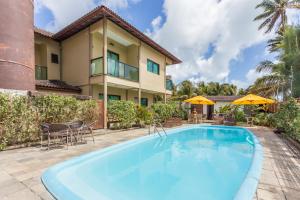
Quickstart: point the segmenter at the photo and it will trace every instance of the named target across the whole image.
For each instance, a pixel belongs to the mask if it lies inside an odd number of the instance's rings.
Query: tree
[[[177,90],[177,94],[179,97],[184,96],[186,96],[183,98],[189,98],[193,96],[195,90],[194,86],[192,82],[188,80],[186,80],[182,82],[178,85]]]
[[[270,61],[264,61],[259,64],[256,69],[259,72],[268,72],[268,74],[256,80],[253,86],[250,87],[250,91],[264,96],[275,96],[281,94],[285,98],[290,95],[296,97],[300,97],[300,79],[295,77],[300,77],[300,27],[293,27],[289,26],[284,33],[276,47],[276,50],[279,54],[278,58],[278,62],[274,63]]]
[[[263,28],[267,28],[266,29],[265,33],[271,32],[271,31],[277,23],[278,25],[277,29],[276,27],[276,32],[280,31],[284,31],[287,23],[287,17],[286,13],[287,9],[299,9],[300,5],[299,0],[263,0],[261,3],[256,6],[256,8],[263,8],[261,9],[265,10],[254,19],[255,21],[259,20],[263,20],[259,27],[259,30]]]

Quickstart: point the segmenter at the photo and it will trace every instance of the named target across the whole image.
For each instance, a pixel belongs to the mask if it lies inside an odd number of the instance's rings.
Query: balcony
[[[103,58],[101,57],[91,60],[91,76],[93,76],[102,75],[103,73],[103,60],[102,62]]]
[[[134,67],[116,60],[109,58],[107,60],[107,67],[108,67],[107,71],[108,75],[128,80],[130,81],[139,82],[139,69],[136,67]],[[98,58],[91,61],[91,76],[95,76],[103,74],[103,64],[102,57]]]

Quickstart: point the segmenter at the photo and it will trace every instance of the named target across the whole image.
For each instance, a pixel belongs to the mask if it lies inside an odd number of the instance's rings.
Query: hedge
[[[0,150],[5,148],[8,145],[24,143],[31,141],[36,141],[39,137],[39,125],[42,123],[63,123],[79,119],[85,121],[86,123],[91,122],[97,119],[99,114],[97,102],[94,100],[89,100],[81,101],[69,96],[48,95],[31,97],[23,96],[16,96],[0,93]]]
[[[113,128],[128,128],[132,126],[136,120],[136,107],[135,103],[131,101],[117,100],[113,100],[108,102],[108,108],[109,118],[117,122],[115,126],[117,126]]]

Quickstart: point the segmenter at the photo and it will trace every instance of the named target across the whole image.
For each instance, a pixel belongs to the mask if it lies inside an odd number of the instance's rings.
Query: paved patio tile
[[[24,190],[20,190],[17,192],[4,197],[3,196],[3,200],[40,200],[40,197],[39,197],[34,193],[28,189],[22,189]]]
[[[285,200],[285,196],[283,192],[280,190],[273,190],[273,191],[261,189],[257,189],[257,199],[260,200]]]
[[[299,200],[300,198],[300,192],[299,190],[295,190],[288,188],[283,188],[283,191],[287,200]]]
[[[95,137],[95,145],[89,138],[87,144],[74,145],[68,148],[52,149],[49,151],[41,150],[37,147],[32,147],[0,152],[0,199],[11,200],[16,199],[21,200],[32,199],[53,200],[53,198],[43,185],[40,179],[42,173],[49,167],[55,164],[69,159],[73,157],[77,156],[125,141],[148,134],[148,129],[133,130],[118,132],[112,132],[108,134],[103,134],[104,130],[98,131],[102,134]],[[255,196],[252,198],[255,200],[271,200],[275,199],[292,200],[300,200],[300,156],[299,151],[292,149],[286,142],[266,128],[260,127],[256,128],[251,128],[263,146],[264,158],[261,177]]]

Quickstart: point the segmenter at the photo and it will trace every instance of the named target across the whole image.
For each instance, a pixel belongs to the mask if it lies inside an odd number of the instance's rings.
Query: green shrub
[[[287,102],[280,105],[280,107],[279,111],[274,114],[273,118],[273,122],[274,126],[278,129],[283,130],[286,135],[296,138],[299,134],[299,128],[298,130],[299,121],[298,123],[299,118],[299,114],[300,110],[294,98],[293,100],[292,98],[287,101]]]
[[[79,105],[79,101],[77,100],[73,97],[66,96],[50,95],[46,95],[44,96],[39,96],[33,97],[32,102],[33,106],[37,108],[37,109],[40,114],[40,120],[41,122],[50,123],[56,123],[67,122],[73,120],[77,117]]]
[[[4,114],[2,107],[1,125],[0,144],[0,149],[4,149],[8,145],[16,144],[31,141],[38,139],[39,135],[38,113],[36,111],[30,104],[27,97],[21,96],[16,96],[8,98],[10,99],[9,103],[6,102],[5,107],[9,111]],[[0,95],[2,100],[8,97],[5,95]]]
[[[236,105],[232,105],[228,104],[227,105],[221,106],[218,111],[214,111],[217,113],[219,113],[227,115],[232,115],[237,122],[245,122],[246,120],[246,116],[244,110],[242,110],[240,106]]]
[[[259,112],[261,113],[257,113],[254,117],[253,119],[255,124],[257,125],[264,126],[272,126],[273,116],[273,114],[271,113]]]
[[[179,114],[182,118],[182,114],[178,107],[178,103],[174,102],[162,103],[159,102],[152,105],[152,109],[154,113],[154,119],[160,122],[164,122],[169,119],[173,117],[177,117]]]
[[[113,118],[114,120],[119,121],[119,126],[114,128],[128,128],[132,126],[132,125],[136,120],[136,107],[135,103],[131,101],[117,100],[113,100],[108,102],[108,110],[109,118]]]
[[[94,121],[98,118],[99,112],[96,100],[79,101],[72,97],[54,95],[40,96],[29,98],[26,96],[13,96],[1,93],[0,94],[0,150],[3,149],[8,145],[23,143],[37,140],[39,137],[39,125],[44,122],[49,123],[62,123],[72,121],[78,119],[88,122]]]
[[[136,120],[137,124],[141,127],[144,127],[144,125],[148,125],[152,123],[153,121],[153,113],[149,110],[150,109],[145,107],[139,106],[138,106],[136,110],[136,114],[137,122]]]

